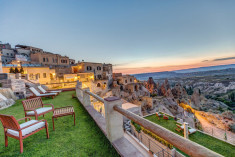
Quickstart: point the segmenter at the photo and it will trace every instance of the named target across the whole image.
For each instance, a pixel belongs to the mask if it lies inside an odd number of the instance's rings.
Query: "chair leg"
[[[23,141],[21,137],[19,141],[20,141],[20,153],[23,153]]]
[[[26,118],[27,116],[25,112],[25,116]],[[27,122],[27,118],[25,120],[25,122]]]
[[[55,130],[54,123],[54,117],[52,117],[53,126],[53,130]]]
[[[8,147],[8,138],[5,134],[5,147]]]
[[[75,113],[73,114],[74,116],[74,127],[75,125]]]
[[[49,134],[47,122],[45,122],[46,124],[46,129],[47,139],[49,139]]]

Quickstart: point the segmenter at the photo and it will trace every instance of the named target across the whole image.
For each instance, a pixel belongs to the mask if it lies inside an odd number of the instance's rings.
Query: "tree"
[[[19,73],[19,70],[16,66],[15,71],[15,73]]]
[[[15,71],[11,66],[9,73],[15,73]]]
[[[22,66],[20,69],[20,73],[23,74],[24,74],[24,70]]]

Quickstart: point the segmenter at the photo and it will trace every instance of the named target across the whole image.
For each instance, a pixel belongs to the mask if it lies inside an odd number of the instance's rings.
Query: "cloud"
[[[235,59],[235,57],[228,57],[224,58],[219,58],[212,60],[214,61],[218,61],[231,60]]]
[[[204,60],[201,62],[208,62],[210,60]]]

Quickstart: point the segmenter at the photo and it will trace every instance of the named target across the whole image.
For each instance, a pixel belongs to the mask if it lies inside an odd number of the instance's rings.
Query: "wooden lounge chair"
[[[33,87],[31,87],[29,88],[32,93],[33,93],[34,97],[52,97],[54,100],[54,97],[58,95],[58,93],[53,93],[41,94]]]
[[[28,117],[27,117],[17,120],[13,117],[15,116],[4,115],[0,114],[0,119],[3,125],[5,137],[5,147],[8,147],[8,137],[11,137],[16,139],[20,141],[20,153],[23,153],[23,139],[27,138],[28,136],[32,135],[41,130],[45,128],[46,130],[46,134],[48,139],[49,138],[48,125],[46,120],[39,120],[41,121],[35,120],[30,120],[32,119]],[[20,124],[19,125],[18,121],[23,120],[28,118],[29,120],[30,121]]]
[[[35,117],[36,121],[37,120],[39,116],[43,115],[49,112],[54,111],[54,106],[51,104],[43,104],[42,99],[40,97],[29,99],[22,101],[23,107],[24,107],[25,117],[31,116]],[[49,107],[43,107],[45,106],[51,106]]]
[[[53,93],[57,93],[58,94],[62,92],[61,90],[50,91],[46,91],[42,86],[38,86],[38,89],[43,93],[41,94]]]

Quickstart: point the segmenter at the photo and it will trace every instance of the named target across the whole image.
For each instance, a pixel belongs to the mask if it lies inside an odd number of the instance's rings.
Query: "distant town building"
[[[35,81],[33,82],[43,84],[47,84],[51,83],[51,81],[56,79],[55,73],[55,69],[51,69],[48,67],[33,67],[29,66],[25,67],[23,65],[24,73],[25,74],[29,75],[28,76],[28,80]],[[10,68],[14,66],[3,66],[3,73],[8,73],[10,72]],[[19,67],[18,68],[19,70]]]
[[[103,64],[101,63],[84,62],[83,62],[78,63],[76,66],[72,66],[72,72],[75,73],[86,73],[93,72],[94,74],[95,80],[99,80],[103,79]]]
[[[76,64],[74,59],[69,59],[69,64],[71,65],[75,65]]]
[[[58,54],[54,54],[49,52],[37,52],[35,53],[31,53],[31,61],[32,63],[36,63],[48,66],[65,66],[65,67],[70,65],[69,57],[65,56],[62,56]]]
[[[3,54],[0,54],[0,73],[3,73],[2,64],[1,55]]]
[[[93,72],[94,74],[94,79],[97,80],[111,80],[112,78],[112,64],[92,63],[94,62],[79,62],[76,66],[72,66],[72,73],[88,73]]]
[[[123,76],[116,77],[117,84],[120,85],[126,85],[131,83],[135,83],[135,77],[130,75],[121,75]]]

